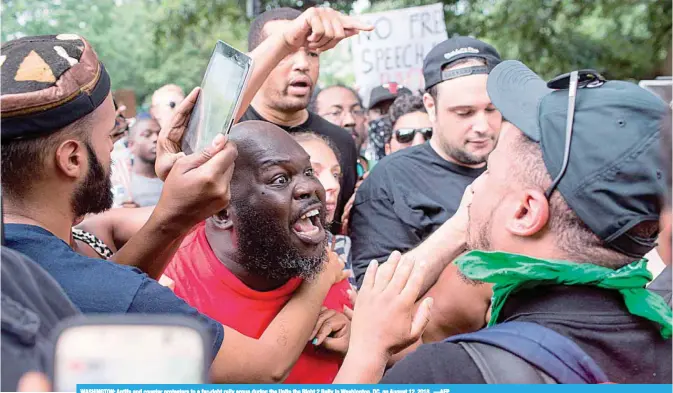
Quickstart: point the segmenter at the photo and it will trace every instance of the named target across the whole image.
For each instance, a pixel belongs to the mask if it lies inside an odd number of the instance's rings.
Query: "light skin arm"
[[[424,277],[419,299],[429,291],[431,287],[437,283],[440,276],[451,262],[466,250],[467,234],[467,224],[469,219],[468,210],[472,197],[472,193],[471,186],[467,186],[458,209],[454,215],[441,226],[437,230],[418,246],[404,255],[404,259],[410,259],[418,263],[422,261],[426,264],[426,273]]]
[[[466,323],[479,323],[471,319],[462,317],[473,317],[476,313],[469,312],[469,307],[483,304],[483,288],[476,288],[465,282],[458,276],[456,266],[450,263],[466,249],[468,209],[472,196],[471,186],[467,186],[456,214],[445,223],[419,246],[403,255],[402,259],[415,264],[425,264],[424,273],[420,285],[419,296],[414,307],[415,311],[419,311],[427,299],[433,299],[432,313],[423,336],[402,350],[397,352],[388,359],[387,365],[391,366],[425,342],[435,341],[450,329],[460,328]],[[467,297],[468,305],[463,306],[460,302],[456,302],[454,296],[461,298]],[[453,315],[453,311],[458,307],[464,314]]]
[[[419,340],[429,320],[433,301],[431,298],[425,298],[419,308],[415,309],[415,302],[419,295],[425,273],[423,263],[415,263],[408,259],[401,259],[399,252],[394,252],[386,263],[380,266],[374,261],[367,268],[354,310],[351,325],[351,335],[348,353],[334,381],[335,384],[347,384],[376,383],[380,380],[391,357],[413,343]]]

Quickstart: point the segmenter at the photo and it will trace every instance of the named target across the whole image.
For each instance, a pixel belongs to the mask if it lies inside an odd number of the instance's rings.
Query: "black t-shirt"
[[[60,321],[79,314],[79,310],[73,305],[53,278],[38,265],[25,256],[6,247],[2,247],[1,281],[2,297],[1,313],[2,325],[2,391],[16,391],[18,382],[22,375],[29,371],[51,373],[51,359],[54,349],[52,339],[53,329]]]
[[[377,164],[358,190],[351,214],[350,226],[351,232],[353,269],[359,284],[369,263],[373,258],[381,262],[386,260],[392,251],[407,251],[418,245],[456,212],[466,188],[483,172],[484,168],[475,169],[462,166],[447,161],[437,154],[428,142],[422,145],[410,147],[386,157]]]
[[[354,191],[357,178],[357,171],[356,167],[357,159],[357,154],[355,144],[349,132],[329,122],[318,115],[309,111],[308,119],[302,124],[295,126],[276,125],[290,133],[306,131],[310,131],[320,135],[325,136],[332,140],[339,150],[340,155],[339,159],[342,172],[341,188],[334,220],[335,224],[339,224],[344,207],[352,195]],[[240,120],[240,122],[254,120],[270,122],[265,119],[251,106],[250,106]]]
[[[670,384],[672,380],[671,367],[672,348],[670,339],[662,339],[657,325],[645,319],[631,314],[627,311],[622,295],[616,291],[582,286],[549,286],[524,290],[510,296],[502,310],[500,322],[517,320],[537,323],[569,338],[597,362],[606,374],[610,382],[643,384],[654,383]],[[392,384],[406,383],[423,384],[481,384],[485,382],[474,361],[458,343],[439,342],[423,345],[400,361],[385,374],[381,383]]]

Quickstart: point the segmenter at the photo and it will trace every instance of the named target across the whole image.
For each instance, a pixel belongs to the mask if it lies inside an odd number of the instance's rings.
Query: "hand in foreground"
[[[357,289],[352,285],[351,284],[351,289],[347,290],[347,294],[352,305],[354,306],[356,304],[357,298]],[[353,318],[353,309],[351,308],[346,305],[344,305],[344,311],[343,309],[344,315],[350,320],[354,319]]]
[[[304,47],[322,52],[330,49],[337,45],[341,40],[357,34],[361,31],[372,31],[374,27],[353,17],[342,14],[330,8],[310,8],[293,21],[283,33],[284,40],[290,49],[295,50]]]
[[[387,262],[380,266],[374,261],[368,266],[362,285],[358,294],[352,319],[350,349],[368,357],[375,356],[384,366],[391,356],[415,342],[420,338],[429,321],[433,298],[425,298],[414,314],[414,307],[422,285],[424,270],[424,263],[415,264],[410,260],[400,261],[401,255],[397,251],[392,253]]]
[[[185,156],[181,149],[181,141],[188,124],[193,108],[196,103],[200,91],[199,87],[193,89],[190,93],[180,104],[175,110],[174,115],[168,123],[166,127],[162,127],[157,140],[156,153],[155,172],[160,179],[165,181],[171,169],[177,160]]]
[[[345,315],[334,310],[323,307],[319,315],[318,320],[314,329],[310,336],[312,345],[321,347],[330,351],[339,353],[345,356],[348,350],[350,335],[350,321]]]
[[[229,204],[230,198],[229,187],[234,168],[234,162],[237,156],[236,144],[227,141],[224,135],[218,133],[211,146],[187,156],[181,150],[181,140],[199,93],[199,88],[195,88],[178,107],[169,125],[161,129],[157,143],[157,159],[155,167],[158,176],[165,182],[160,199],[153,213],[161,214],[165,221],[175,226],[177,230],[183,231],[226,208]]]
[[[46,374],[39,372],[35,371],[31,371],[24,374],[20,379],[16,388],[18,392],[49,392],[54,390]]]

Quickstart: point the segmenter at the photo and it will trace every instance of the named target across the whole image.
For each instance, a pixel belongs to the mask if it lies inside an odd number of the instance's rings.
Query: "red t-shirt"
[[[265,292],[258,292],[248,287],[226,268],[215,255],[207,240],[205,233],[205,225],[201,224],[185,238],[166,270],[164,274],[175,281],[175,293],[199,311],[249,337],[259,338],[271,322],[290,299],[303,281],[299,278],[292,279],[278,289]],[[327,384],[333,381],[343,360],[340,355],[316,348],[309,342],[284,383]],[[347,279],[331,287],[324,302],[325,307],[342,312],[344,305],[351,305],[346,291],[350,288]]]

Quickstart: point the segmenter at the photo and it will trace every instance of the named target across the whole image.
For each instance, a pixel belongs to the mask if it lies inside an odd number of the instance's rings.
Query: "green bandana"
[[[494,284],[493,291],[491,317],[488,326],[494,325],[498,319],[501,310],[509,295],[519,289],[551,284],[574,285],[589,285],[618,291],[622,294],[627,308],[631,314],[640,316],[661,325],[661,335],[665,338],[671,338],[673,313],[671,309],[661,297],[644,288],[653,277],[646,267],[646,259],[639,260],[616,270],[610,269],[587,263],[576,263],[560,260],[543,260],[521,255],[497,252],[472,251],[458,258],[455,262],[460,271],[470,279],[487,282]]]

